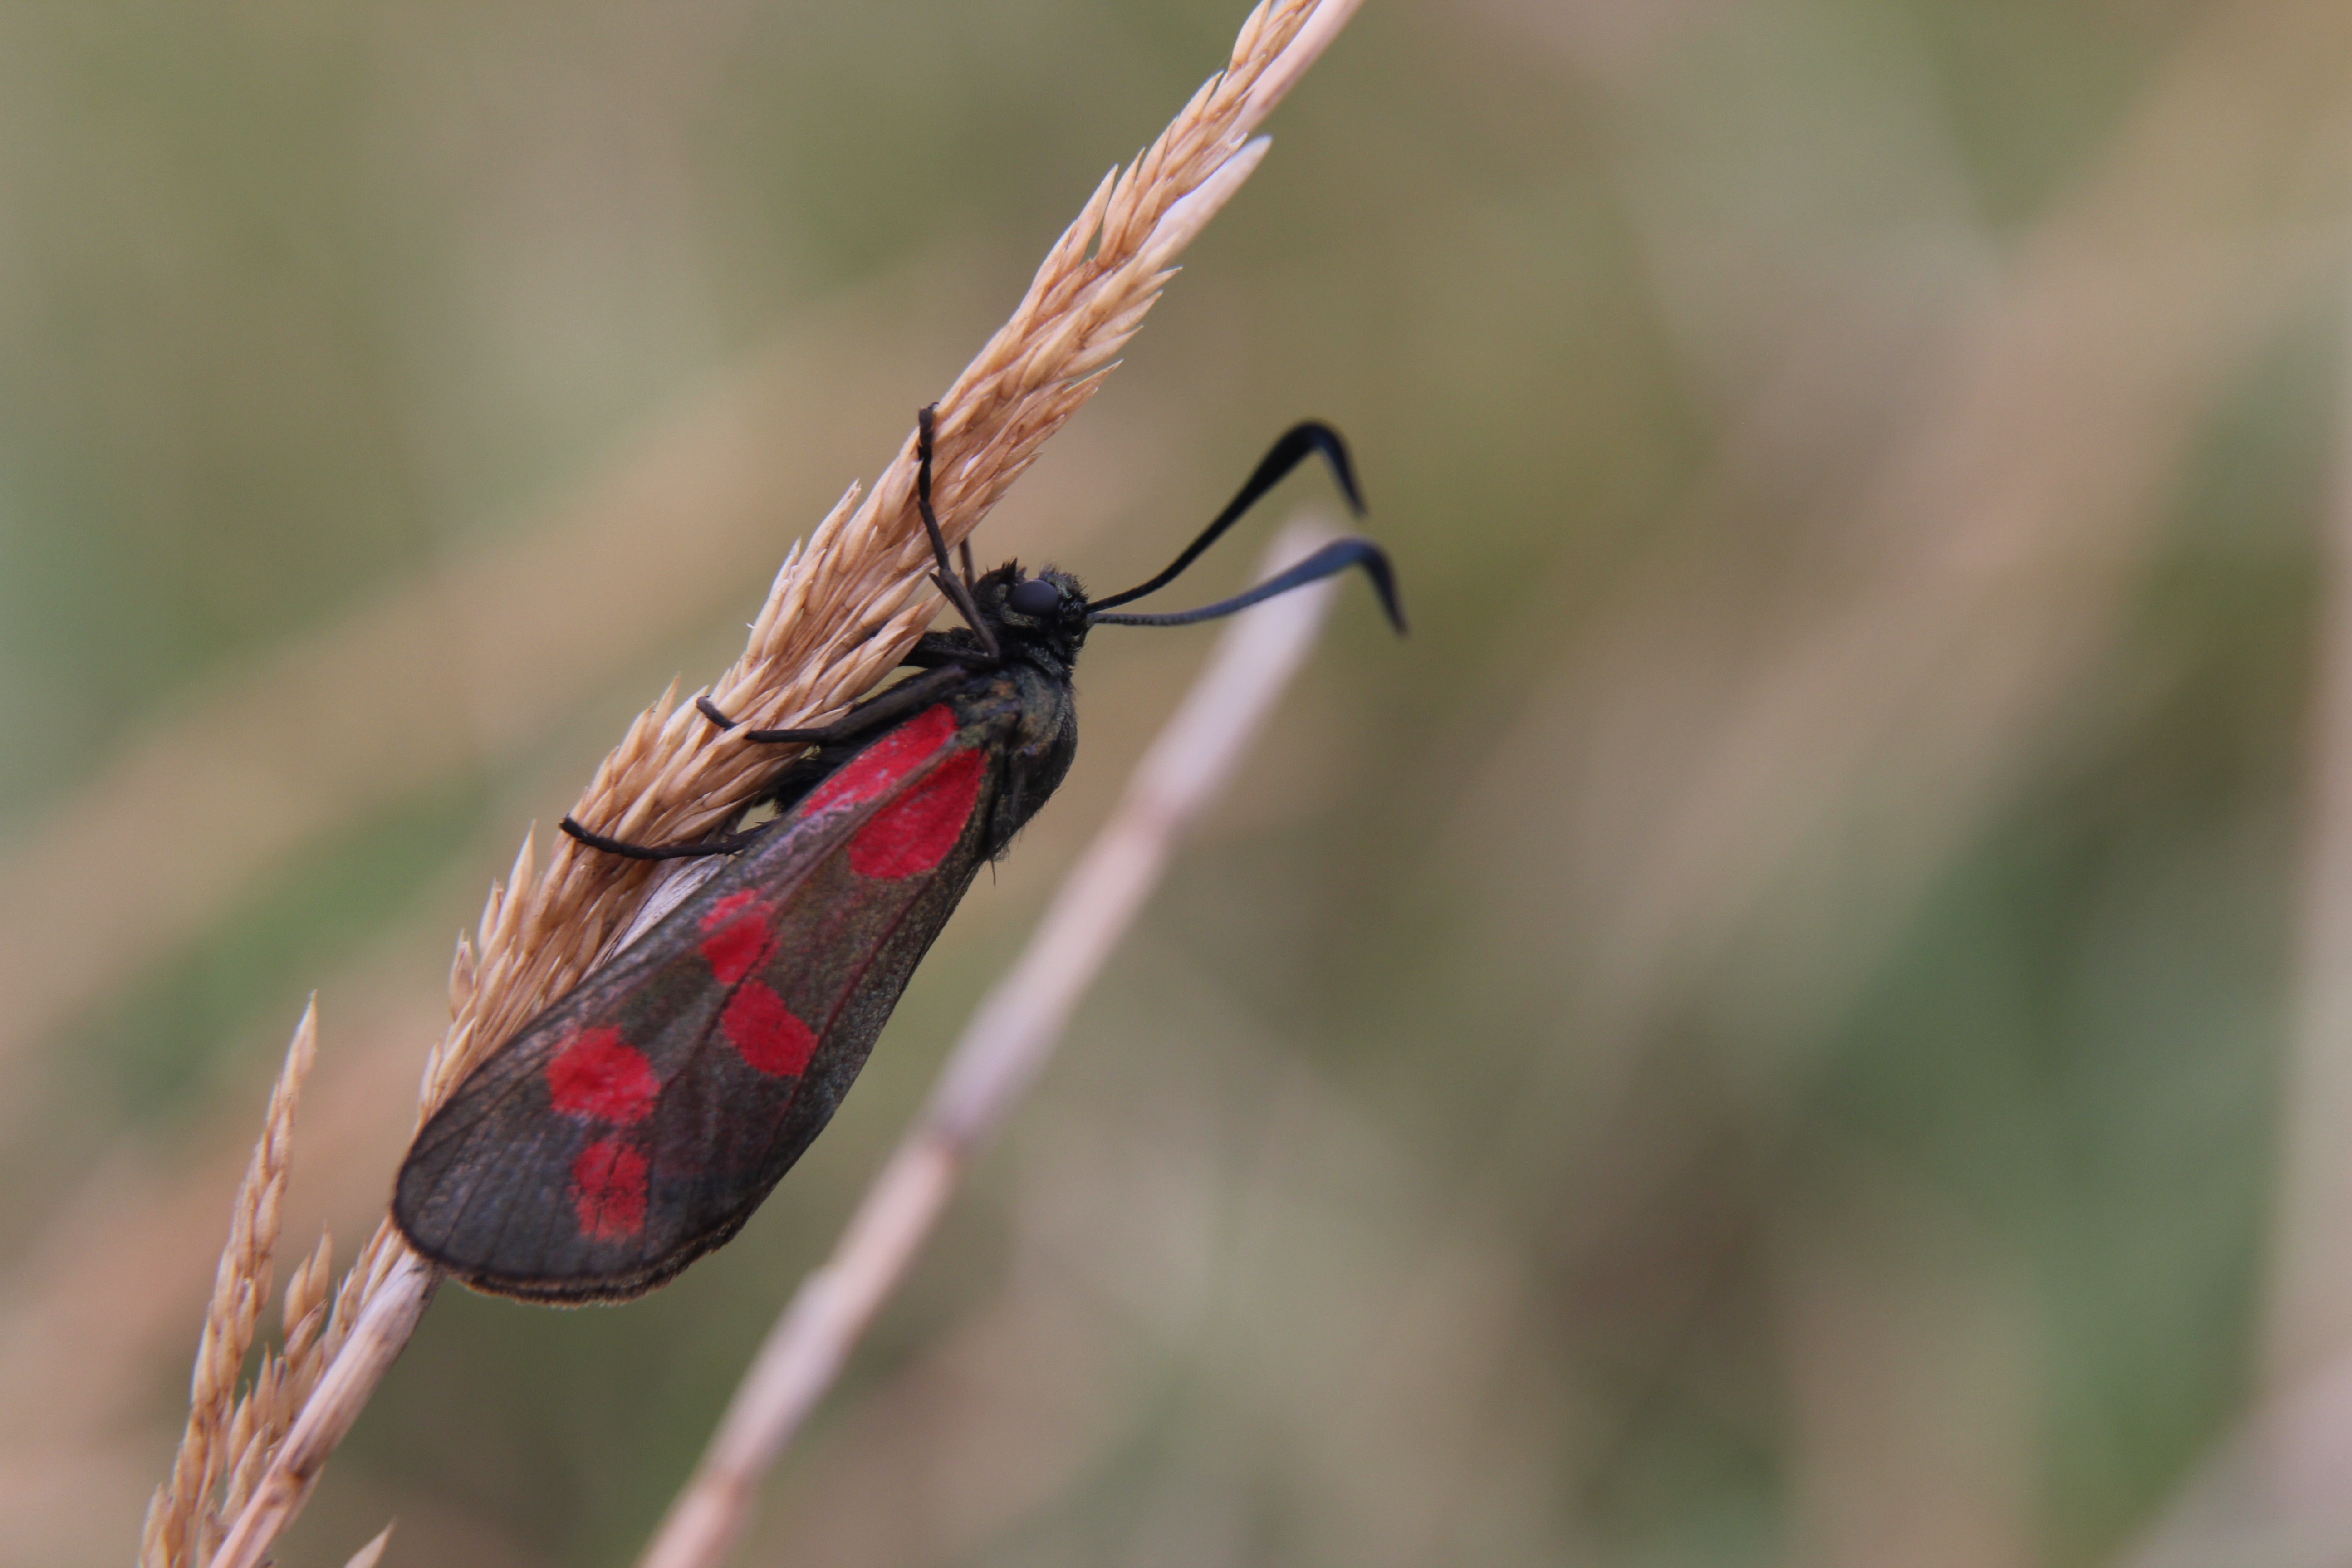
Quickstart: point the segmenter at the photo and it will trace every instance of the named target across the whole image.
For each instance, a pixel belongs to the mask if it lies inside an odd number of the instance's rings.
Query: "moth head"
[[[1050,566],[1031,574],[1011,562],[982,577],[977,586],[982,611],[994,621],[1000,631],[1033,646],[1055,647],[1066,658],[1084,642],[1088,625],[1089,602],[1077,578]]]

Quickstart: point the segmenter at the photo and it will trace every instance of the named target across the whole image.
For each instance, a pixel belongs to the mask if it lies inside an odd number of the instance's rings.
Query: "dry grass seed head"
[[[269,1295],[283,1196],[290,1163],[294,1119],[302,1084],[316,1058],[317,1019],[315,996],[299,1024],[268,1102],[263,1129],[233,1205],[229,1237],[221,1256],[192,1374],[190,1412],[170,1478],[155,1493],[142,1534],[142,1568],[174,1568],[201,1560],[195,1555],[219,1533],[219,1516],[209,1500],[220,1479],[234,1473],[249,1448],[254,1421],[249,1401],[236,1400],[236,1386],[263,1304]]]

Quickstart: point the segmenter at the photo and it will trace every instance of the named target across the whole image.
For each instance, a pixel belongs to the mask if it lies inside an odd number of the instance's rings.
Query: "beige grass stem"
[[[1054,1052],[1073,1010],[1160,880],[1174,845],[1218,794],[1264,719],[1310,651],[1337,587],[1328,580],[1245,613],[1222,637],[1209,666],[1135,771],[1115,812],[1066,878],[1023,955],[992,989],[951,1051],[928,1102],[862,1200],[827,1262],[807,1279],[763,1342],[694,1475],[640,1560],[640,1568],[716,1568],[742,1531],[760,1482],[837,1378],[856,1343],[908,1271],[978,1150]],[[1267,572],[1278,571],[1330,537],[1328,530],[1304,524],[1285,531],[1268,558]]]
[[[1244,20],[1227,68],[1208,80],[1136,163],[1108,174],[1047,256],[1013,316],[939,401],[938,510],[950,541],[966,537],[1036,456],[1044,442],[1088,400],[1165,285],[1179,255],[1246,179],[1266,150],[1252,134],[1353,13],[1360,0],[1264,0]],[[867,495],[852,489],[781,568],[741,657],[707,690],[723,708],[760,727],[807,724],[840,709],[887,673],[936,614],[927,543],[911,505],[914,464],[912,434]],[[427,1114],[483,1055],[581,980],[624,928],[651,884],[647,869],[555,839],[543,868],[528,837],[505,883],[491,889],[475,943],[461,942],[452,976],[453,1021],[426,1061],[418,1114]],[[317,1352],[330,1367],[258,1480],[210,1568],[257,1568],[424,1310],[434,1275],[410,1258],[387,1220],[362,1248],[341,1287]],[[642,714],[597,770],[573,814],[614,835],[655,840],[698,837],[734,817],[774,765],[772,756],[718,735],[675,688]]]

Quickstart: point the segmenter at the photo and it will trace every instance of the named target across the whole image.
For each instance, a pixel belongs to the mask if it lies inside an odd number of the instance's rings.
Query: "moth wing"
[[[620,1300],[651,1289],[734,1234],[832,1115],[919,963],[984,860],[1002,773],[993,763],[998,717],[961,726],[944,703],[902,724],[850,759],[756,843],[621,955],[541,1015],[477,1068],[422,1128],[397,1178],[394,1217],[417,1251],[478,1288],[535,1300]]]

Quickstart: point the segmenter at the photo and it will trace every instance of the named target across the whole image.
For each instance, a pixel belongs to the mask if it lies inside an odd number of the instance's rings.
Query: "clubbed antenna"
[[[1356,566],[1361,566],[1372,583],[1389,619],[1401,636],[1408,631],[1389,560],[1380,546],[1365,537],[1349,537],[1329,543],[1289,569],[1230,599],[1190,611],[1161,614],[1093,614],[1088,620],[1099,624],[1166,626],[1188,625],[1221,617]]]
[[[1097,609],[1113,607],[1151,594],[1174,580],[1253,506],[1310,455],[1320,453],[1327,461],[1353,513],[1360,517],[1365,510],[1344,440],[1329,426],[1318,421],[1303,421],[1276,441],[1235,496],[1199,536],[1181,552],[1170,565],[1142,584],[1092,602]]]

